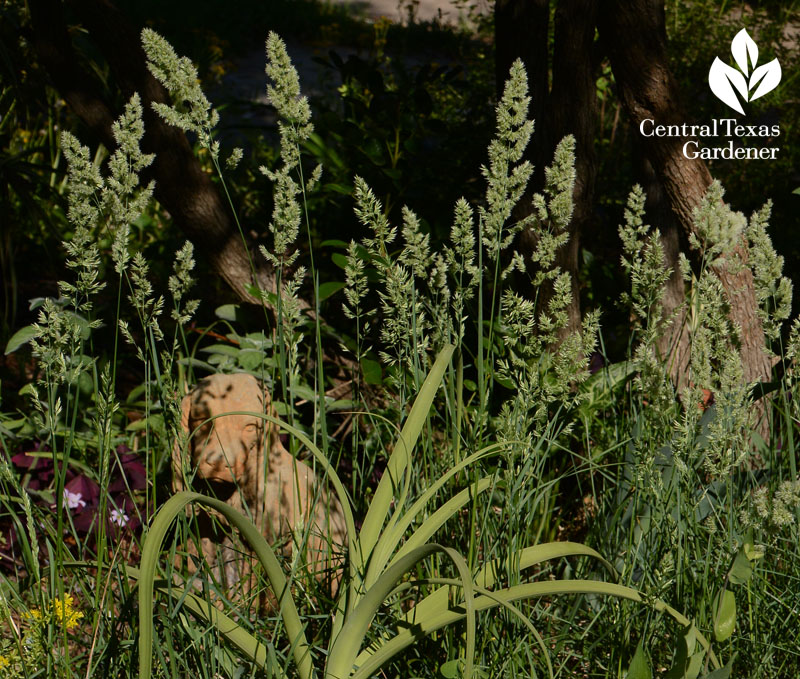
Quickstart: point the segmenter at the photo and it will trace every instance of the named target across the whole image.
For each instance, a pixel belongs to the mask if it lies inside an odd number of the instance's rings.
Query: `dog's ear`
[[[178,492],[185,490],[186,486],[184,482],[184,469],[183,460],[184,458],[182,444],[183,437],[179,435],[175,440],[172,454],[173,492]],[[193,392],[189,392],[182,400],[181,405],[181,429],[187,436],[191,433],[190,426],[190,416],[193,396]],[[188,441],[188,449],[189,453],[186,457],[191,460],[192,441]]]

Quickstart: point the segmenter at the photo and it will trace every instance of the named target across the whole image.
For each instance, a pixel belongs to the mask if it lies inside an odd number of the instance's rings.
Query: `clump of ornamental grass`
[[[134,94],[112,129],[117,146],[104,168],[93,160],[89,150],[67,131],[60,137],[67,166],[68,218],[73,228],[73,237],[63,243],[72,279],[59,282],[59,297],[42,301],[38,321],[29,329],[32,351],[43,371],[37,385],[30,389],[38,438],[45,440],[53,471],[52,481],[38,491],[40,506],[31,504],[29,490],[20,485],[4,463],[3,488],[21,498],[28,534],[16,532],[24,565],[32,585],[30,596],[40,599],[37,609],[46,631],[46,671],[71,664],[67,656],[55,657],[51,651],[55,639],[68,639],[56,629],[58,621],[73,624],[78,618],[70,614],[73,599],[65,592],[74,585],[81,591],[81,606],[91,600],[93,614],[87,617],[88,637],[97,641],[112,633],[113,620],[105,614],[112,607],[110,584],[123,558],[120,550],[136,537],[128,525],[134,517],[138,526],[143,519],[127,479],[119,477],[117,447],[120,443],[120,405],[116,396],[116,364],[119,338],[129,341],[142,365],[146,424],[155,424],[150,407],[159,399],[176,423],[180,414],[175,412],[174,359],[181,346],[181,326],[191,318],[199,302],[187,299],[194,264],[191,244],[185,244],[176,255],[174,272],[169,281],[175,330],[170,339],[160,323],[166,302],[155,293],[143,255],[129,252],[130,227],[148,206],[155,185],[140,186],[139,175],[154,159],[139,149],[144,132],[140,99]],[[98,295],[106,288],[97,234],[109,235],[112,264],[116,273],[118,315],[124,296],[129,301],[138,330],[117,315],[117,331],[109,357],[94,357],[94,333],[101,324],[97,309]],[[40,587],[45,578],[39,564],[45,544],[50,562],[61,574],[65,564],[77,559],[90,562],[94,570],[91,577],[80,568],[72,569],[68,579]],[[81,492],[97,495],[97,508],[82,515],[80,528],[76,514],[88,502]],[[32,650],[37,632],[17,633],[17,647]],[[132,488],[145,490],[145,506],[152,504],[151,486],[136,479]],[[91,668],[98,659],[93,645],[85,662]],[[128,486],[114,488],[113,496],[126,499],[119,505],[112,497],[112,479]],[[154,454],[149,461],[153,477],[159,462]],[[85,483],[85,490],[74,491],[74,483]],[[22,654],[17,659],[30,669],[29,661]],[[147,426],[146,435],[151,436],[156,426]]]
[[[764,530],[768,534],[774,534],[797,524],[797,511],[800,506],[800,479],[783,481],[773,493],[765,486],[761,486],[755,489],[745,506],[741,510],[741,522],[745,526]]]
[[[500,267],[500,251],[523,225],[505,225],[524,190],[531,168],[521,159],[533,125],[527,118],[527,83],[521,62],[516,62],[498,110],[498,133],[490,148],[486,205],[478,209],[478,223],[487,227],[477,242],[471,235],[474,213],[464,201],[457,202],[452,244],[435,253],[414,212],[405,207],[400,234],[405,246],[399,254],[392,249],[398,230],[389,224],[381,204],[363,180],[356,178],[356,216],[371,232],[361,243],[349,246],[346,274],[353,287],[346,296],[346,313],[360,323],[379,316],[381,351],[392,368],[391,378],[400,391],[412,387],[418,392],[357,531],[350,499],[323,451],[298,428],[257,412],[252,414],[281,427],[310,451],[316,464],[326,474],[343,507],[347,529],[348,561],[324,651],[324,672],[327,677],[368,677],[405,649],[427,635],[462,621],[466,623],[466,644],[458,662],[465,676],[473,676],[478,611],[501,607],[526,628],[542,655],[531,664],[545,663],[548,676],[555,675],[543,637],[517,605],[520,600],[567,593],[602,594],[642,601],[635,589],[596,580],[553,580],[495,587],[503,577],[554,559],[580,555],[592,557],[607,570],[611,566],[595,551],[570,542],[518,547],[477,567],[456,550],[433,542],[433,537],[480,496],[506,487],[493,471],[485,474],[478,464],[520,443],[523,449],[544,414],[534,411],[534,423],[519,431],[521,442],[510,439],[476,449],[434,478],[412,499],[421,475],[413,453],[418,446],[431,446],[422,435],[429,425],[429,414],[443,379],[448,395],[463,388],[457,370],[454,385],[451,361],[456,348],[449,340],[464,343],[465,304],[482,293],[481,278],[488,271],[506,345],[515,347],[515,358],[502,365],[515,378],[530,372],[530,394],[572,402],[569,385],[583,379],[587,352],[594,346],[597,318],[591,315],[582,335],[565,339],[563,349],[552,356],[553,382],[541,380],[536,351],[552,343],[565,323],[570,279],[551,265],[570,217],[574,173],[573,140],[560,144],[543,196],[535,198],[536,214],[531,218],[542,232],[536,260],[543,265],[542,278],[555,281],[556,300],[537,315],[524,301],[500,296],[499,284],[511,269]],[[140,678],[150,677],[153,634],[154,588],[165,592],[208,623],[251,662],[273,674],[285,675],[287,669],[277,665],[270,649],[232,619],[186,589],[155,584],[161,547],[172,522],[192,503],[220,512],[252,547],[274,593],[296,671],[301,677],[314,677],[313,651],[289,583],[273,549],[247,517],[217,499],[182,491],[165,503],[148,531],[139,572]],[[287,189],[274,214],[275,249],[265,255],[279,271],[295,260],[289,249],[299,230],[301,184],[296,183],[289,170],[299,171],[299,146],[308,124],[307,108],[281,41],[270,35],[268,72],[276,84],[269,90],[282,118],[281,140],[282,167],[270,175],[274,183]],[[379,271],[379,310],[367,309],[367,265]],[[440,505],[433,502],[460,474],[469,472],[472,482]],[[420,591],[411,611],[397,610],[398,596],[411,589]],[[426,565],[434,555],[452,565],[452,569],[431,571]],[[659,601],[651,604],[687,625],[688,620]],[[492,352],[478,348],[479,360],[495,361]],[[704,637],[697,635],[715,666],[717,662]],[[385,608],[395,611],[394,620],[383,621]],[[514,257],[511,268],[524,269],[523,262]]]
[[[537,309],[535,301],[525,299],[512,290],[505,290],[500,300],[499,314],[502,324],[506,356],[497,358],[497,377],[514,385],[516,394],[502,406],[500,419],[505,430],[501,435],[509,440],[518,440],[520,436],[536,437],[547,426],[553,403],[565,409],[576,406],[583,397],[577,388],[588,376],[588,357],[595,348],[599,326],[599,313],[595,311],[586,314],[581,329],[560,340],[560,334],[568,325],[567,309],[572,301],[570,274],[554,264],[556,251],[568,241],[567,227],[572,217],[572,197],[575,179],[574,160],[574,137],[568,136],[557,145],[553,166],[546,168],[544,192],[533,196],[534,211],[528,228],[534,231],[537,243],[531,259],[538,266],[533,282],[537,289],[547,281],[553,283],[553,294],[545,307]]]
[[[681,260],[681,271],[690,294],[687,315],[691,340],[689,372],[691,381],[684,398],[685,402],[682,439],[684,455],[691,455],[695,447],[692,442],[703,411],[690,405],[703,402],[703,388],[714,393],[714,415],[708,427],[708,446],[704,453],[703,464],[707,471],[718,478],[723,478],[740,465],[748,453],[748,424],[753,413],[738,348],[741,339],[740,330],[730,318],[730,301],[714,268],[722,265],[733,271],[745,265],[737,259],[737,248],[746,226],[746,219],[723,202],[724,191],[718,182],[713,182],[695,213],[697,236],[691,239],[703,255],[703,265],[698,274],[694,274],[685,256]]]
[[[666,319],[663,312],[664,288],[672,272],[666,265],[660,232],[644,223],[645,196],[641,187],[636,185],[630,195],[624,214],[625,223],[618,228],[623,248],[622,265],[631,282],[631,290],[622,294],[621,301],[631,309],[635,342],[633,361],[637,373],[635,382],[641,394],[646,394],[653,414],[669,412],[674,396],[665,367],[667,357],[661,356],[658,350],[658,339],[666,333],[669,327],[677,319],[677,313]]]
[[[769,342],[774,343],[779,339],[781,328],[791,314],[792,282],[783,275],[784,258],[776,253],[767,232],[772,205],[770,200],[760,210],[754,212],[745,231],[748,242],[748,261],[753,274],[755,292],[759,307],[758,312],[764,332]]]
[[[644,224],[644,194],[637,186],[631,193],[620,234],[623,246],[623,267],[630,277],[630,291],[622,298],[630,310],[633,327],[632,354],[627,362],[606,368],[590,383],[593,390],[605,379],[612,389],[627,382],[628,408],[620,407],[608,445],[619,446],[619,430],[629,432],[619,468],[607,491],[598,495],[602,520],[597,523],[602,545],[618,544],[615,564],[624,581],[637,583],[640,588],[667,601],[693,600],[695,619],[712,628],[717,641],[727,640],[734,629],[747,630],[761,610],[736,614],[737,587],[747,582],[750,593],[770,587],[761,577],[751,578],[757,563],[766,556],[752,536],[770,539],[773,545],[782,531],[794,530],[795,484],[789,480],[776,488],[761,486],[751,492],[750,460],[754,394],[744,381],[739,350],[739,328],[730,320],[730,300],[716,272],[724,267],[733,272],[749,265],[754,277],[761,320],[768,338],[778,338],[792,287],[782,276],[780,259],[775,257],[766,231],[769,206],[755,213],[749,222],[723,202],[723,188],[714,182],[695,214],[697,235],[692,238],[699,262],[693,268],[685,257],[679,262],[687,291],[686,303],[669,317],[664,315],[662,303],[665,285],[671,272],[666,267],[659,233]],[[670,381],[666,358],[659,353],[659,338],[675,330],[669,325],[684,321],[690,349],[685,391],[680,395]],[[757,464],[776,469],[795,457],[791,445],[782,460],[774,442]],[[625,607],[609,621],[611,630],[620,630],[620,642],[633,629]],[[739,243],[747,236],[752,250],[747,262],[739,261]],[[700,577],[686,566],[701,560],[707,563]],[[655,620],[646,634],[663,635],[663,622]],[[796,330],[790,334],[789,355]],[[750,642],[754,642],[754,627],[750,627]]]

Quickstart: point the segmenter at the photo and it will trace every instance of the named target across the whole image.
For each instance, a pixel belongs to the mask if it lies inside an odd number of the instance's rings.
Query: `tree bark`
[[[175,223],[209,261],[215,271],[243,301],[256,301],[247,288],[254,283],[248,249],[243,242],[229,207],[194,155],[185,134],[177,128],[168,125],[152,110],[151,102],[168,102],[168,94],[148,71],[139,36],[122,12],[106,0],[74,0],[68,4],[81,20],[109,65],[126,100],[136,91],[141,97],[144,110],[145,135],[142,142],[143,151],[156,154],[154,162],[143,175],[143,180],[156,179],[155,196],[170,214]],[[67,30],[61,2],[57,0],[29,0],[35,48],[53,83],[73,111],[108,149],[116,148],[111,127],[116,116],[89,74],[80,67]],[[272,292],[276,290],[274,273],[261,256],[252,256],[259,286]]]
[[[609,55],[622,102],[636,129],[644,119],[654,119],[656,124],[679,125],[687,121],[681,107],[678,87],[669,69],[666,50],[665,14],[663,0],[611,0],[600,17],[600,30]],[[693,211],[701,202],[711,182],[711,176],[703,160],[686,158],[681,151],[686,139],[674,137],[641,136],[641,148],[662,185],[681,230],[687,235],[695,230]],[[745,266],[735,274],[724,267],[713,268],[729,296],[732,320],[740,327],[741,340],[739,348],[746,382],[769,379],[772,364],[765,351],[765,338],[758,314],[752,274],[747,265],[747,243],[742,239],[735,253]],[[675,361],[674,368],[679,370],[681,362]]]

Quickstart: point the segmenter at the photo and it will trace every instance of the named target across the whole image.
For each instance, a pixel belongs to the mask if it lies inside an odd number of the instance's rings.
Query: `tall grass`
[[[579,332],[566,333],[571,281],[554,263],[572,215],[574,140],[562,141],[528,220],[512,221],[532,171],[523,154],[532,133],[524,68],[515,63],[497,110],[497,128],[483,173],[488,186],[483,204],[456,203],[449,243],[431,243],[419,217],[407,206],[397,229],[364,179],[355,179],[354,209],[365,236],[343,245],[345,290],[323,303],[316,252],[301,261],[298,240],[308,221],[305,198],[321,180],[320,170],[306,168],[301,144],[313,131],[309,108],[282,42],[273,34],[267,42],[269,97],[281,116],[281,165],[263,170],[275,190],[271,242],[259,249],[278,273],[277,290],[252,289],[273,308],[254,331],[231,308],[218,309],[224,342],[192,341],[185,328],[199,307],[190,297],[194,261],[189,243],[177,253],[168,302],[155,291],[143,255],[129,252],[129,226],[147,209],[153,186],[139,187],[138,174],[153,160],[138,149],[143,132],[139,97],[132,97],[114,130],[119,147],[102,169],[72,135],[61,140],[69,168],[71,240],[65,243],[70,280],[61,284],[61,298],[42,301],[39,322],[11,339],[10,350],[29,340],[42,377],[27,387],[31,413],[1,421],[3,527],[0,669],[6,676],[354,676],[654,676],[653,667],[669,668],[668,677],[795,676],[800,665],[791,641],[796,624],[798,487],[794,443],[797,404],[794,367],[800,324],[780,335],[790,289],[766,235],[767,209],[746,220],[724,204],[716,184],[696,216],[704,234],[702,267],[681,266],[689,294],[678,319],[664,318],[659,301],[667,276],[658,234],[644,224],[643,194],[634,188],[620,233],[632,286],[627,297],[634,329],[628,361],[589,372],[590,356],[598,356],[599,312],[588,313]],[[169,497],[166,480],[173,446],[186,446],[178,405],[187,384],[208,369],[251,371],[270,387],[283,421],[272,420],[330,483],[345,508],[348,538],[346,573],[336,599],[266,542],[249,520],[218,500],[189,491]],[[744,386],[724,292],[710,267],[742,236],[749,239],[763,322],[787,370],[774,384]],[[251,547],[261,565],[259,587],[274,592],[276,611],[258,610],[259,589],[236,601],[207,568],[187,577],[175,564],[197,530],[185,507],[195,502],[225,516],[221,527]],[[217,116],[199,88],[193,67],[156,34],[146,30],[143,39],[153,72],[175,97],[157,110],[169,121],[197,135],[230,199],[213,131]],[[692,338],[686,390],[677,395],[657,339],[684,318]],[[545,303],[515,293],[510,275],[527,275],[530,263],[513,251],[514,236],[525,227],[537,234],[535,288],[550,285],[556,293]],[[348,357],[354,385],[347,401],[329,396],[322,338],[332,334]],[[753,400],[771,395],[771,441],[750,437]],[[143,383],[123,404],[118,395],[118,368],[136,360]],[[95,305],[105,285],[113,291],[115,315],[100,319]],[[343,410],[352,418],[350,436],[331,436]],[[110,349],[94,341],[102,323],[114,329]],[[333,330],[341,304],[355,331]],[[97,247],[100,235],[112,241],[110,258]]]

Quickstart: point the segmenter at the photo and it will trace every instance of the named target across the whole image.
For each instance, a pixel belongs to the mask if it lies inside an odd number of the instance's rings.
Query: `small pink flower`
[[[113,509],[110,514],[110,521],[120,527],[123,527],[127,525],[129,521],[128,515],[122,510],[117,509]]]
[[[86,502],[82,498],[82,496],[80,492],[74,493],[70,491],[66,488],[64,488],[64,500],[66,504],[69,509],[73,509],[82,508],[86,506]]]

